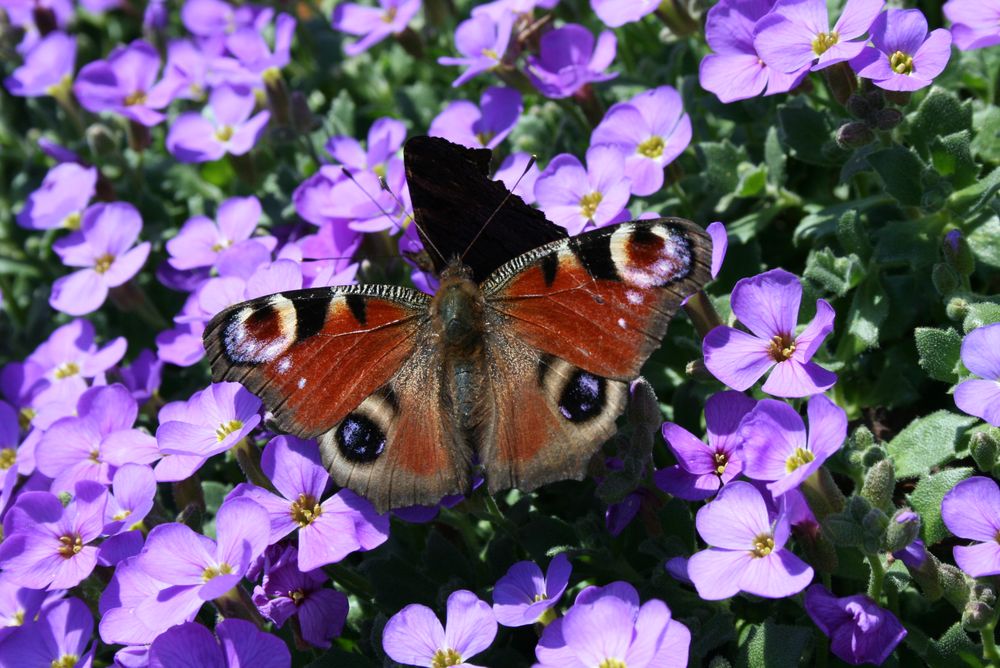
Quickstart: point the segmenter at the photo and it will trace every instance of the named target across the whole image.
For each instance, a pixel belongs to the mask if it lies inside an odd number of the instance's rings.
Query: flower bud
[[[874,123],[877,129],[881,131],[888,131],[893,129],[899,125],[903,119],[903,114],[897,109],[891,108],[881,110],[874,114]]]
[[[845,149],[855,149],[860,148],[869,144],[875,140],[875,135],[871,128],[865,123],[860,121],[854,121],[845,124],[839,128],[836,134],[836,141],[839,146]]]
[[[961,287],[961,279],[957,272],[950,266],[944,263],[938,263],[933,266],[931,278],[936,291],[943,296],[947,296],[953,293]]]
[[[95,123],[86,128],[85,134],[86,140],[92,155],[104,157],[113,156],[120,153],[120,149],[114,135],[108,127],[100,123]]]
[[[891,505],[893,493],[895,488],[895,472],[891,459],[881,459],[868,470],[860,494],[876,508],[886,508]]]
[[[862,526],[864,535],[862,547],[867,554],[874,554],[880,551],[885,539],[886,531],[890,523],[889,517],[882,511],[877,508],[872,508],[866,515],[862,521]]]
[[[866,468],[870,468],[874,466],[878,463],[885,460],[888,455],[880,445],[873,445],[863,452],[861,459],[862,464]]]
[[[921,517],[910,509],[902,509],[896,513],[885,532],[885,543],[883,547],[886,551],[895,552],[903,549],[912,543],[919,535],[921,524]]]
[[[865,452],[875,444],[875,438],[871,431],[864,425],[860,425],[855,430],[849,439],[848,444],[850,448],[859,452]]]
[[[929,552],[925,552],[925,557],[918,568],[914,568],[907,565],[907,569],[914,580],[919,586],[925,598],[929,601],[936,601],[942,596],[943,591],[939,569],[941,564],[936,557]]]
[[[981,601],[970,600],[966,605],[962,613],[962,625],[965,630],[970,631],[980,631],[993,620],[995,612],[991,606]]]
[[[943,563],[938,563],[938,577],[944,596],[957,610],[962,611],[969,599],[969,581],[965,574],[958,568],[949,564]]]
[[[854,93],[848,98],[845,104],[847,111],[854,117],[862,120],[866,119],[873,110],[868,100],[866,95]]]
[[[826,533],[820,530],[816,525],[804,524],[792,525],[792,531],[797,543],[802,549],[805,555],[806,561],[816,569],[822,572],[833,573],[837,570],[839,562],[835,546]]]
[[[946,306],[946,313],[949,319],[957,321],[964,320],[968,312],[968,304],[967,300],[961,297],[955,297],[950,300]]]
[[[885,98],[881,89],[875,88],[864,94],[871,109],[878,110],[885,108]]]
[[[991,606],[995,605],[996,599],[996,594],[994,588],[989,584],[982,582],[975,582],[970,589],[970,594],[971,598]]]
[[[871,509],[871,505],[865,498],[858,496],[852,496],[847,501],[845,514],[847,514],[859,524]]]
[[[631,383],[627,412],[627,420],[632,424],[637,425],[642,424],[653,430],[659,430],[662,420],[662,416],[658,400],[652,387],[646,379],[640,377]]]
[[[967,241],[959,229],[953,229],[946,234],[941,244],[942,254],[946,262],[960,274],[967,277],[972,274],[975,268],[975,259]]]
[[[997,440],[993,434],[989,432],[977,432],[970,437],[970,453],[974,460],[979,470],[988,473],[992,471],[997,462],[998,445]]]
[[[715,655],[710,661],[707,668],[732,668],[732,664],[725,657],[721,655]]]

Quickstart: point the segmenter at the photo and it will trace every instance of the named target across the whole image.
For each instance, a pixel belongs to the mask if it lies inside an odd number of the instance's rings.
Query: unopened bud
[[[877,445],[873,445],[863,452],[861,460],[865,468],[870,468],[887,458],[887,454],[881,446]]]
[[[867,500],[859,496],[852,496],[847,500],[846,509],[846,513],[857,522],[860,523],[871,510],[871,505]]]
[[[860,425],[854,431],[849,440],[849,447],[859,452],[864,452],[875,444],[875,438],[871,431],[864,425]]]
[[[938,563],[938,576],[945,599],[955,607],[958,611],[963,611],[969,598],[969,584],[966,575],[958,568],[949,564],[943,563]]]
[[[970,453],[980,471],[990,473],[997,464],[998,443],[996,438],[990,432],[977,432],[970,437]]]
[[[868,471],[860,494],[876,508],[885,508],[890,507],[895,487],[895,473],[892,461],[886,458],[875,463]]]
[[[929,601],[935,601],[942,597],[943,591],[941,579],[939,571],[940,563],[933,554],[926,552],[924,558],[919,567],[914,568],[907,564],[907,569],[914,580],[919,586],[925,598]]]
[[[892,108],[889,108],[880,110],[874,114],[874,120],[876,128],[881,131],[888,131],[893,129],[899,125],[903,119],[903,114],[898,109]]]
[[[86,140],[90,150],[93,155],[103,157],[116,155],[120,153],[120,149],[114,135],[108,127],[100,123],[95,123],[86,128],[85,134]]]
[[[654,430],[659,429],[662,422],[662,417],[658,400],[652,387],[646,379],[640,377],[631,383],[629,393],[630,393],[626,415],[629,423],[646,425]]]
[[[941,244],[942,254],[946,262],[960,274],[964,276],[970,276],[975,269],[975,258],[969,245],[961,231],[957,229],[953,229],[946,234]]]
[[[864,533],[862,548],[867,554],[874,554],[879,552],[885,540],[885,534],[890,522],[889,517],[882,511],[877,508],[872,508],[862,521],[862,526]]]
[[[792,530],[798,544],[802,549],[808,563],[821,572],[833,573],[837,570],[839,562],[835,546],[826,533],[820,530],[814,525],[793,525]]]
[[[946,306],[946,313],[949,319],[957,321],[964,320],[964,319],[968,313],[968,304],[967,300],[961,297],[955,297],[950,300]]]
[[[989,584],[982,582],[975,582],[970,589],[970,597],[974,600],[984,603],[991,606],[996,602],[996,594],[994,588]]]
[[[866,95],[858,94],[853,94],[846,100],[845,107],[849,113],[856,118],[861,119],[866,119],[873,110],[869,103]]]
[[[904,549],[919,536],[921,525],[921,517],[910,509],[904,509],[897,512],[888,526],[885,533],[884,550],[894,552]]]
[[[874,133],[870,127],[865,123],[861,121],[854,121],[845,124],[839,128],[836,134],[836,141],[839,146],[845,149],[857,149],[872,143],[876,138]]]
[[[994,619],[995,612],[992,606],[980,601],[970,600],[966,605],[962,613],[962,625],[965,630],[970,631],[979,631],[983,629]]]
[[[957,272],[950,266],[944,263],[936,263],[933,267],[931,277],[935,290],[942,296],[949,296],[961,287],[961,278]]]
[[[728,660],[728,659],[721,655],[715,655],[710,661],[707,668],[732,668],[732,664]]]
[[[292,124],[295,131],[301,134],[307,134],[319,128],[320,122],[316,115],[310,109],[305,95],[300,91],[292,91],[291,100],[291,106]]]

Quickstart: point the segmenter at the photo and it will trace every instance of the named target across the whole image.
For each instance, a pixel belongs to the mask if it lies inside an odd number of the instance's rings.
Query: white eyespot
[[[626,321],[622,318],[619,318],[617,322],[618,326],[623,330],[627,330],[627,325]]]
[[[642,292],[635,290],[626,290],[626,297],[628,302],[634,305],[641,305],[644,300]]]
[[[223,338],[226,353],[230,360],[235,362],[257,364],[271,362],[288,349],[295,342],[296,322],[296,313],[291,301],[279,294],[270,296],[268,306],[261,309],[270,309],[269,316],[277,319],[277,335],[260,338],[246,324],[257,311],[250,307],[243,308],[232,316],[225,329]]]
[[[297,385],[299,389],[303,389],[305,387],[306,383],[307,382],[305,377],[301,377],[298,381]]]
[[[284,357],[280,359],[277,365],[277,370],[282,374],[287,372],[291,366],[291,361],[288,357]]]
[[[645,289],[663,285],[684,271],[690,261],[687,253],[664,225],[655,225],[639,232],[638,225],[622,225],[613,234],[610,240],[610,250],[616,270],[626,284]],[[649,234],[659,238],[661,244],[650,244]]]

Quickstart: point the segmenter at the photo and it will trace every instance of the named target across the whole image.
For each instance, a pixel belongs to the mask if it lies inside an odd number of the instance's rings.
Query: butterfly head
[[[468,351],[476,348],[482,337],[483,328],[482,318],[484,299],[482,291],[473,278],[472,270],[455,257],[441,274],[440,285],[433,299],[430,311],[437,330],[446,346]]]

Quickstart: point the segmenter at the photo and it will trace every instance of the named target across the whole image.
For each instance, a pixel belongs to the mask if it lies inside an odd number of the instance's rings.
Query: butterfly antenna
[[[513,196],[515,190],[536,161],[536,155],[531,155],[529,160],[521,174],[510,189],[508,189],[506,194],[503,199],[486,220],[461,256],[460,260],[464,260],[465,256],[474,245],[479,238],[490,223],[504,206],[511,196]]]
[[[396,221],[395,216],[384,209],[381,205],[357,180],[349,169],[345,167],[341,167],[343,174],[356,185],[379,210],[383,215],[391,220]],[[387,184],[385,184],[383,179],[379,177],[380,186],[392,194],[387,188]],[[405,208],[399,200],[393,195],[394,199],[400,207],[405,216]]]
[[[386,192],[392,197],[399,207],[405,214],[406,209],[405,205],[395,193],[391,189],[383,176],[378,176],[378,181],[382,190]],[[428,235],[422,235],[421,238],[443,262],[447,261],[441,252],[435,246]],[[406,216],[412,219],[413,223],[419,227],[415,216]]]

